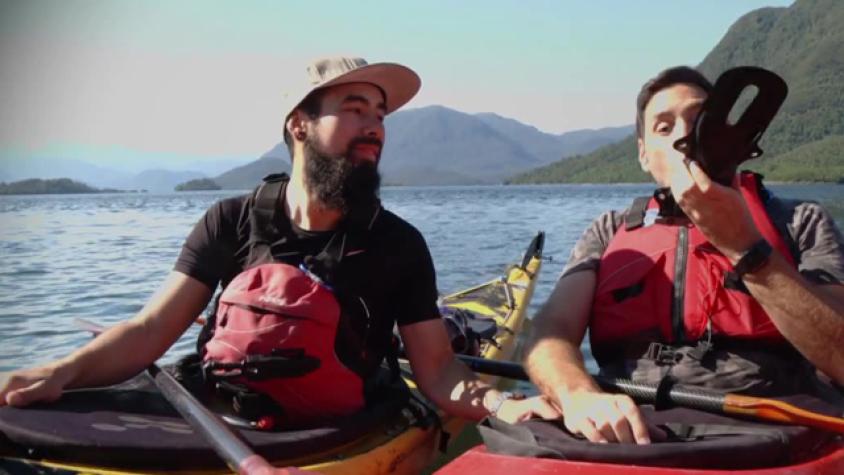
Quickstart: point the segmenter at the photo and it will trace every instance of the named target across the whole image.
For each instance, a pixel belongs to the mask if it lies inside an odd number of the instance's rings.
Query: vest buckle
[[[682,359],[682,354],[676,351],[676,349],[672,346],[656,342],[651,342],[648,347],[645,358],[652,360],[659,365],[674,365]]]

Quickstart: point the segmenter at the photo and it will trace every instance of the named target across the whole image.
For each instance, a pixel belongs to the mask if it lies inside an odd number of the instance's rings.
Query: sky
[[[37,157],[74,158],[105,165],[135,162],[255,159],[281,140],[284,85],[302,73],[312,58],[337,55],[362,56],[371,62],[395,61],[415,69],[424,82],[420,93],[405,107],[414,108],[437,104],[470,113],[495,112],[552,133],[633,123],[635,96],[641,84],[663,68],[680,64],[697,65],[741,15],[758,8],[789,6],[791,0],[608,0],[324,1],[59,0],[0,0],[0,168]]]

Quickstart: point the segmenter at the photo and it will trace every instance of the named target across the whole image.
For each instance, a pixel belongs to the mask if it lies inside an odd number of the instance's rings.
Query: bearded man
[[[339,318],[332,320],[332,340],[306,333],[304,355],[330,349],[308,376],[252,385],[249,389],[269,393],[290,419],[312,423],[315,417],[343,416],[361,409],[367,400],[378,395],[378,385],[372,382],[384,358],[390,354],[394,323],[398,327],[419,388],[446,412],[477,420],[491,413],[510,422],[536,414],[551,418],[558,415],[543,397],[517,400],[486,385],[455,358],[438,310],[434,268],[425,240],[413,226],[380,206],[378,166],[385,138],[384,117],[409,101],[420,88],[420,78],[410,68],[392,63],[367,64],[362,58],[329,58],[309,65],[302,90],[287,97],[296,102],[285,112],[284,139],[290,150],[292,174],[270,176],[251,194],[222,200],[211,207],[191,232],[166,283],[137,316],[114,327],[67,357],[41,367],[16,371],[0,382],[0,403],[18,406],[58,399],[64,389],[113,384],[136,375],[163,354],[207,307],[218,284],[224,289],[239,282],[236,278],[267,263],[285,263],[283,275],[252,273],[246,286],[280,279],[281,287],[293,294],[263,295],[258,302],[285,307],[289,320],[327,317],[310,315],[302,308],[339,309]],[[208,374],[227,367],[224,359],[239,351],[249,352],[253,342],[221,338],[223,321],[232,319],[228,313],[218,310],[216,326],[210,325],[200,339],[199,350]],[[285,337],[299,337],[300,330],[292,330]],[[229,304],[223,291],[220,308]],[[301,284],[309,289],[307,293],[293,288]],[[237,311],[236,301],[226,311]]]

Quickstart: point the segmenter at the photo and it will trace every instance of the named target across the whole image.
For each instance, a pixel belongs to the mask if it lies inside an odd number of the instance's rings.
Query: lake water
[[[239,192],[193,192],[166,194],[128,194],[0,196],[0,371],[42,363],[66,354],[85,343],[90,337],[73,325],[73,317],[83,317],[107,325],[126,319],[137,312],[171,269],[186,235],[212,202]],[[518,259],[537,230],[546,231],[546,254],[552,260],[545,262],[531,308],[531,314],[545,301],[577,238],[594,217],[608,208],[625,208],[634,197],[649,193],[650,185],[551,185],[547,186],[414,187],[386,188],[381,192],[384,205],[413,224],[425,235],[436,265],[439,291],[447,293],[499,276],[506,266]],[[773,190],[782,196],[820,200],[840,222],[844,222],[844,185],[774,185]],[[193,328],[165,355],[165,362],[192,350],[197,329]]]

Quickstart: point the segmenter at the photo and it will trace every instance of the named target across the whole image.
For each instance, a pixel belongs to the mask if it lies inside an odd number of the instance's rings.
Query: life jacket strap
[[[661,365],[674,365],[682,359],[682,354],[678,352],[676,348],[670,345],[657,342],[651,342],[648,346],[647,350],[643,356],[643,358],[651,360]]]
[[[645,214],[647,210],[651,197],[649,196],[642,196],[634,199],[634,200],[624,218],[625,224],[625,228],[629,231],[641,227],[644,223]]]
[[[277,223],[287,221],[277,219],[277,213],[281,211],[279,204],[282,200],[289,178],[286,174],[274,174],[264,178],[262,184],[257,188],[253,205],[249,211],[250,230],[249,243],[249,254],[246,267],[250,267],[260,262],[272,262],[271,248],[278,236],[283,235],[282,230],[278,228]]]

